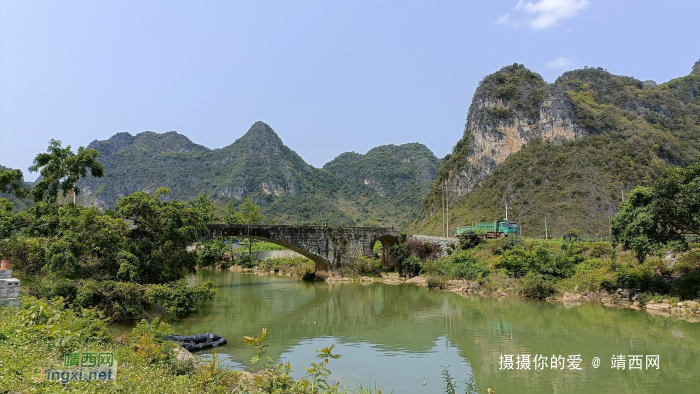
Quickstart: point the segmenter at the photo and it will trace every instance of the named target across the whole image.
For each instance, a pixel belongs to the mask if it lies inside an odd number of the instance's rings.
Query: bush
[[[523,251],[519,250],[508,253],[503,256],[496,264],[496,269],[505,269],[508,276],[517,278],[523,276],[527,273],[528,269],[528,262],[527,262]]]
[[[409,255],[408,244],[404,242],[399,242],[401,243],[396,243],[391,246],[391,252],[394,256],[399,262],[402,262],[409,257]]]
[[[506,252],[496,265],[496,268],[505,268],[509,276],[514,277],[519,277],[523,276],[529,271],[535,272],[543,275],[557,277],[568,277],[572,275],[574,266],[583,260],[583,257],[579,255],[570,256],[562,253],[551,253],[545,246],[539,245],[534,251],[530,250],[516,249]]]
[[[427,286],[430,288],[435,288],[444,289],[446,286],[447,282],[447,278],[441,275],[436,275],[434,276],[429,276],[426,278]]]
[[[460,245],[463,250],[471,249],[479,245],[482,241],[482,237],[476,232],[471,230],[467,230],[460,234],[459,237]]]
[[[579,231],[575,229],[570,229],[566,231],[563,238],[565,239],[563,240],[577,240],[579,236]]]
[[[195,312],[194,302],[201,300],[211,300],[217,292],[213,289],[214,283],[209,281],[190,288],[186,279],[161,285],[153,285],[148,289],[144,295],[144,299],[152,305],[160,304],[163,308],[167,316],[172,318],[186,316]]]
[[[452,277],[462,279],[475,280],[488,275],[489,271],[484,262],[478,260],[470,253],[463,251],[458,251],[453,254],[452,257],[453,264],[449,273]]]
[[[628,289],[635,288],[639,287],[639,281],[637,275],[634,271],[627,269],[621,269],[618,273],[616,284],[618,288]]]
[[[197,265],[201,267],[212,266],[224,259],[224,254],[227,250],[227,246],[220,237],[217,239],[209,240],[202,243],[200,247],[197,248]]]
[[[523,242],[521,237],[510,236],[505,239],[501,239],[493,241],[494,245],[494,253],[499,255],[504,253],[507,251],[516,249],[522,247]]]
[[[612,256],[614,252],[614,250],[611,245],[607,244],[598,244],[594,245],[590,252],[590,257],[598,258],[601,257],[608,256]]]
[[[401,264],[401,271],[403,275],[410,276],[414,276],[419,275],[422,269],[423,269],[423,265],[421,261],[417,257],[413,256],[404,260]]]
[[[700,271],[696,271],[685,274],[681,277],[676,283],[673,294],[679,297],[684,300],[700,299]]]
[[[129,338],[135,353],[141,358],[152,364],[159,364],[169,362],[173,357],[173,348],[168,341],[164,343],[165,337],[171,333],[170,326],[162,322],[156,317],[150,324],[146,319],[142,320],[133,328]]]
[[[557,293],[551,280],[545,280],[542,276],[532,272],[530,272],[521,280],[520,288],[523,294],[528,298],[541,299],[545,299]]]
[[[409,255],[417,257],[422,260],[427,259],[435,259],[439,256],[440,252],[440,248],[439,244],[430,242],[429,241],[423,242],[415,239],[411,239],[408,244],[408,249]]]
[[[252,268],[260,264],[260,261],[251,257],[250,255],[246,254],[244,255],[236,258],[235,263],[240,266],[244,268]]]

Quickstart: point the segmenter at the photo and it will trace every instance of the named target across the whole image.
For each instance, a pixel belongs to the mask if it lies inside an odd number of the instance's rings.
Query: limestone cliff
[[[546,84],[539,74],[534,73],[520,65],[514,64],[484,78],[475,93],[468,115],[463,138],[458,143],[452,155],[448,156],[439,178],[449,191],[449,198],[452,203],[470,192],[500,164],[534,138],[550,141],[557,143],[578,138],[587,134],[585,130],[577,125],[573,106],[566,92],[557,87]],[[439,207],[428,200],[421,217],[432,215]],[[438,183],[433,189],[441,188]]]
[[[449,231],[463,224],[504,218],[505,203],[509,208],[509,218],[518,221],[527,236],[544,236],[546,217],[548,236],[561,236],[570,229],[592,237],[609,235],[609,219],[617,212],[623,190],[627,192],[638,185],[649,185],[669,166],[689,166],[700,154],[700,62],[696,62],[690,74],[664,83],[644,82],[633,77],[614,75],[601,68],[588,67],[565,72],[552,84],[546,84],[539,75],[519,65],[508,66],[482,80],[477,89],[470,107],[463,137],[445,159],[439,171],[439,178],[424,201],[420,218],[406,229],[410,233],[440,235],[445,224],[441,214],[441,196],[444,188],[450,201]]]

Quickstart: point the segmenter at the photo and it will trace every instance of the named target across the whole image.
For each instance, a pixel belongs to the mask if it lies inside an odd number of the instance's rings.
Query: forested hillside
[[[509,66],[484,78],[477,90],[470,108],[464,135],[440,168],[438,179],[424,201],[420,218],[409,227],[409,231],[439,235],[442,221],[440,199],[441,185],[446,183],[451,206],[450,232],[456,227],[478,221],[500,219],[505,215],[505,204],[512,208],[509,217],[521,222],[526,236],[544,236],[544,220],[546,216],[550,235],[560,236],[566,231],[576,229],[581,235],[604,236],[609,232],[609,217],[617,212],[623,189],[628,192],[636,185],[650,185],[668,166],[688,166],[700,153],[700,61],[689,75],[660,84],[612,74],[601,68],[588,68],[566,72],[551,85],[546,85],[541,77],[520,65]]]
[[[293,224],[366,225],[404,227],[413,220],[419,211],[421,200],[436,177],[439,161],[426,147],[420,144],[393,145],[378,147],[363,155],[352,152],[343,154],[320,169],[312,167],[293,151],[285,146],[277,134],[264,122],[256,122],[245,135],[222,149],[211,149],[195,144],[186,137],[175,132],[161,134],[146,132],[133,136],[127,133],[120,133],[105,141],[94,141],[87,147],[101,152],[105,173],[105,178],[90,178],[79,183],[85,198],[103,209],[114,207],[119,198],[141,190],[152,192],[161,187],[171,188],[168,199],[191,200],[204,193],[223,204],[229,201],[240,202],[248,196],[278,223]]]

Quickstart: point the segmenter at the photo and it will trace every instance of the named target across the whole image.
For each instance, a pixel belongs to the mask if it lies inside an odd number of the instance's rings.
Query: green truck
[[[490,222],[485,222],[477,223],[473,226],[468,226],[458,227],[455,232],[455,236],[458,236],[464,232],[469,230],[474,231],[480,231],[484,233],[484,238],[504,238],[507,236],[520,236],[520,230],[518,224],[514,222],[506,220],[497,220]]]

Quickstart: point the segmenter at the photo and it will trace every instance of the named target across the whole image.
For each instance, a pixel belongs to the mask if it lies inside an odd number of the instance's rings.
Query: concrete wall
[[[11,306],[19,307],[19,299],[20,281],[17,279],[12,277],[12,270],[0,270],[0,303],[5,303]]]

